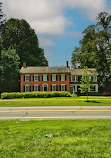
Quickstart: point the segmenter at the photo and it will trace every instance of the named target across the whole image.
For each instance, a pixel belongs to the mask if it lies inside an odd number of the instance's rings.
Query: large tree
[[[39,44],[37,36],[35,32],[26,21],[22,19],[22,20],[15,19],[11,18],[6,22],[5,23],[3,27],[3,30],[1,35],[2,39],[2,50],[6,50],[7,51],[9,47],[12,47],[17,50],[16,51],[20,58],[20,67],[21,67],[23,62],[25,61],[26,62],[28,66],[38,66],[47,65],[48,63],[44,55],[44,53],[43,49],[39,48]]]
[[[19,67],[20,61],[19,63],[20,58],[19,57],[17,53],[16,55],[16,50],[14,49],[9,48],[8,51],[6,51],[2,50],[1,55],[1,59],[0,74],[0,92],[4,92],[4,91],[8,92],[13,91],[17,91],[19,86]]]
[[[98,13],[98,17],[95,19],[98,19],[98,21],[97,25],[91,25],[86,28],[83,32],[83,39],[78,43],[80,43],[80,47],[79,48],[75,48],[74,52],[72,53],[72,57],[71,62],[73,67],[76,67],[76,64],[79,63],[82,69],[84,66],[88,66],[90,68],[96,68],[99,74],[99,83],[103,82],[107,77],[110,72],[110,67],[111,61],[110,56],[111,58],[111,45],[110,38],[111,40],[110,27],[110,22],[111,20],[109,15],[104,12],[99,14]],[[107,18],[105,17],[108,16]],[[108,23],[107,21],[108,19]]]

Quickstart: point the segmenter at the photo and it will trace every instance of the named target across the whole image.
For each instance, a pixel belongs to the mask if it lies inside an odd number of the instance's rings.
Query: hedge
[[[2,99],[6,99],[21,98],[44,98],[59,97],[71,97],[71,93],[69,92],[65,92],[57,91],[55,92],[20,92],[22,93],[18,92],[10,93],[5,92],[1,93],[1,97]]]

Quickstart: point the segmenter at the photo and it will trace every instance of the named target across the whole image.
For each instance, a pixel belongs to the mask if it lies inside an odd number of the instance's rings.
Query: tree
[[[80,88],[81,92],[82,93],[86,93],[87,95],[87,102],[88,100],[88,89],[91,89],[92,84],[91,83],[90,75],[88,75],[88,67],[87,66],[83,68],[84,71],[82,77],[81,76],[81,81],[79,82],[81,82],[79,90]]]
[[[19,67],[20,61],[19,61],[20,59],[18,55],[17,53],[16,55],[16,50],[14,49],[9,48],[8,51],[6,51],[2,50],[1,55],[1,59],[0,74],[1,75],[0,80],[0,91],[2,92],[6,91],[7,92],[16,91],[19,85],[18,86],[19,82],[18,80],[19,76]]]
[[[3,27],[2,36],[1,34],[2,40],[2,50],[6,50],[7,51],[9,47],[16,49],[16,53],[19,55],[20,59],[20,67],[19,65],[20,69],[24,61],[26,62],[28,66],[38,66],[47,65],[48,63],[44,55],[43,49],[39,48],[39,44],[37,36],[35,33],[34,29],[32,29],[28,23],[24,20],[23,19],[21,20],[11,18],[6,22],[5,23]]]
[[[82,69],[84,66],[88,66],[90,68],[96,68],[99,74],[98,79],[100,85],[105,79],[106,79],[108,74],[110,73],[111,57],[111,45],[110,41],[111,37],[110,28],[110,22],[111,20],[109,15],[105,12],[101,12],[103,13],[99,13],[97,19],[100,21],[96,24],[98,25],[91,25],[86,28],[83,32],[83,36],[84,35],[82,40],[80,40],[80,46],[77,50],[77,47],[72,54],[71,62],[74,68],[75,66],[76,68],[76,64],[79,63]],[[100,25],[102,25],[102,30],[100,26]],[[105,17],[108,16],[107,18]]]
[[[2,28],[2,27],[4,23],[4,22],[7,20],[2,18],[6,16],[2,11],[1,6],[2,8],[2,2],[0,2],[0,34],[1,36]]]

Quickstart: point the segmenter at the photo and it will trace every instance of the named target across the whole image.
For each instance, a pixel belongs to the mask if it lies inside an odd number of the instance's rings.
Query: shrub
[[[23,92],[19,93],[21,92],[9,93],[5,92],[1,93],[1,97],[2,99],[6,99],[21,98],[44,98],[59,97],[71,97],[71,93],[69,92],[63,92],[57,91],[55,92]]]

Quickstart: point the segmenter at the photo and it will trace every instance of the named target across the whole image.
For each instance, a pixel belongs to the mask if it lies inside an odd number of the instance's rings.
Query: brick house
[[[21,92],[25,92],[40,91],[70,91],[77,92],[80,90],[78,89],[80,86],[80,79],[83,73],[83,70],[79,68],[80,69],[71,69],[68,67],[68,63],[67,61],[67,66],[61,67],[49,67],[33,66],[29,66],[27,67],[25,62],[24,61],[23,66],[20,70],[20,88]],[[88,69],[88,73],[91,75],[93,86],[94,84],[94,91],[92,92],[98,92],[98,87],[97,78],[98,74],[95,68],[90,69],[92,68]],[[90,93],[90,90],[89,91]]]

